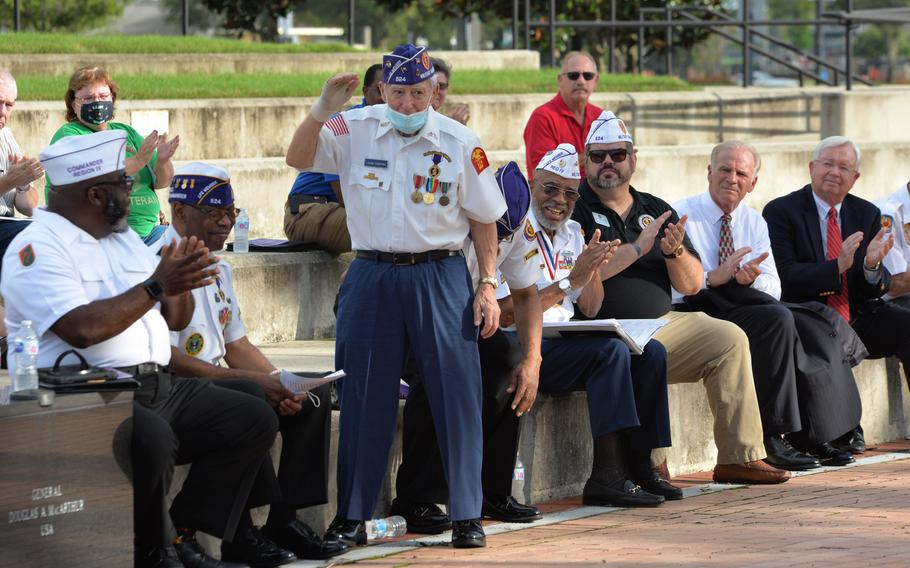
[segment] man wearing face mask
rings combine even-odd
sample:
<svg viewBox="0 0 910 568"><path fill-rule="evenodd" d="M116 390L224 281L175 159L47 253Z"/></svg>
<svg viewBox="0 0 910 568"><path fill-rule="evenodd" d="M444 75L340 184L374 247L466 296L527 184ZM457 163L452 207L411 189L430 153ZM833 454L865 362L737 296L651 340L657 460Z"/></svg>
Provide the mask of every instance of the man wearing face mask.
<svg viewBox="0 0 910 568"><path fill-rule="evenodd" d="M160 202L154 189L168 187L173 175L173 167L171 160L179 145L179 136L169 137L154 131L144 138L131 126L113 120L114 105L118 95L118 87L105 70L96 67L85 67L77 70L70 78L65 98L67 123L57 130L51 140L52 144L66 136L83 135L98 131L121 130L127 133L126 160L125 167L127 175L133 176L134 183L130 201L128 224L147 244L152 244L160 238L166 227L159 224ZM49 179L45 186L45 198L50 187Z"/></svg>
<svg viewBox="0 0 910 568"><path fill-rule="evenodd" d="M294 168L339 173L352 245L357 254L340 289L337 323L336 367L348 373L343 385L338 462L338 510L326 537L358 544L367 542L363 521L373 515L395 430L399 384L407 351L412 350L425 381L450 490L449 514L453 524L452 542L455 547L485 546L485 537L480 521L482 500L481 477L482 445L481 408L482 389L477 341L479 325L482 337L490 337L498 328L499 310L495 295L496 222L507 208L478 137L465 127L433 110L430 104L437 88L434 68L425 49L403 44L383 58L384 104L335 114L349 99L359 83L356 74L338 74L327 81L320 98L294 134L285 160ZM475 293L461 248L470 231L478 261L479 282Z"/></svg>

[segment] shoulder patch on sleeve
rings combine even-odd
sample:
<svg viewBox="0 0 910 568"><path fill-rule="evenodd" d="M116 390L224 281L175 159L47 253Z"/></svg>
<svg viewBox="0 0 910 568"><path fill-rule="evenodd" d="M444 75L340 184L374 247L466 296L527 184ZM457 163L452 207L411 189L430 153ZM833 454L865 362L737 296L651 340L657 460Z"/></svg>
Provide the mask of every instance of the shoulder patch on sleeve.
<svg viewBox="0 0 910 568"><path fill-rule="evenodd" d="M20 260L21 264L26 267L31 266L36 261L36 256L33 248L31 244L29 243L19 251L18 255Z"/></svg>
<svg viewBox="0 0 910 568"><path fill-rule="evenodd" d="M525 226L523 231L523 235L526 240L530 242L534 241L536 236L535 230L529 220L525 219Z"/></svg>
<svg viewBox="0 0 910 568"><path fill-rule="evenodd" d="M324 124L337 136L349 135L349 130L345 120L342 114L338 113L330 117L329 120Z"/></svg>
<svg viewBox="0 0 910 568"><path fill-rule="evenodd" d="M479 174L489 166L489 162L483 149L478 146L473 149L471 153L471 161L475 171Z"/></svg>
<svg viewBox="0 0 910 568"><path fill-rule="evenodd" d="M886 234L891 234L893 227L894 219L892 215L883 214L881 218L881 226L885 231Z"/></svg>

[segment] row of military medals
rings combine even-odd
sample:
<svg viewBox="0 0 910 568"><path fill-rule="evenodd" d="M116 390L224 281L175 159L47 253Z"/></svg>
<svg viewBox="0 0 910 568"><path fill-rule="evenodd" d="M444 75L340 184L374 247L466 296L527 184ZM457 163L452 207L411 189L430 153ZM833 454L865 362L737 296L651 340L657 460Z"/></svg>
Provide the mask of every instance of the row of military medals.
<svg viewBox="0 0 910 568"><path fill-rule="evenodd" d="M440 189L442 194L438 200L439 205L446 206L450 203L450 199L447 194L452 182L443 182L438 179L441 172L439 164L442 159L442 155L438 154L433 156L433 163L429 169L429 177L414 174L414 183L415 191L409 196L414 204L422 202L427 205L432 205L436 200L435 193Z"/></svg>

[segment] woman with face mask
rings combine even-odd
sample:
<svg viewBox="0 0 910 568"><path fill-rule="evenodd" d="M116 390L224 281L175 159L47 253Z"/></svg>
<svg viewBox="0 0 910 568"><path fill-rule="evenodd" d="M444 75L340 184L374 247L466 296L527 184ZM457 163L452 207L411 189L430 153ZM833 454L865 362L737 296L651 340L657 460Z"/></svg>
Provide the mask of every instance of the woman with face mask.
<svg viewBox="0 0 910 568"><path fill-rule="evenodd" d="M118 88L106 71L97 67L85 67L77 70L70 78L65 97L67 121L52 137L51 144L66 136L83 135L111 129L127 132L126 173L134 179L130 202L128 224L148 245L156 241L164 232L165 227L159 224L160 202L155 189L168 187L174 174L171 160L179 145L179 136L169 137L154 131L144 138L129 125L113 121L114 104L117 98Z"/></svg>

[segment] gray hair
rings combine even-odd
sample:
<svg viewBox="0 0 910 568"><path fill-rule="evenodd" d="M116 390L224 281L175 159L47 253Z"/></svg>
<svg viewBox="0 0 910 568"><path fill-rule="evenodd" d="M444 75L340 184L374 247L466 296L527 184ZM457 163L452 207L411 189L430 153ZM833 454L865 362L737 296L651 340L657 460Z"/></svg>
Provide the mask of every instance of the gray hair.
<svg viewBox="0 0 910 568"><path fill-rule="evenodd" d="M862 162L862 155L859 146L848 138L844 136L830 136L820 141L813 153L813 161L818 160L822 152L827 149L849 145L854 152L856 159L856 171L859 172Z"/></svg>
<svg viewBox="0 0 910 568"><path fill-rule="evenodd" d="M0 68L0 83L5 84L17 91L17 84L14 78L10 72L4 68Z"/></svg>
<svg viewBox="0 0 910 568"><path fill-rule="evenodd" d="M595 73L599 71L597 62L593 55L587 51L577 50L573 50L575 51L570 51L565 54L562 60L561 67L561 71L564 71L567 64L573 57L580 56L587 58L592 64L595 70Z"/></svg>
<svg viewBox="0 0 910 568"><path fill-rule="evenodd" d="M747 150L752 155L755 165L753 176L757 176L761 166L761 156L755 147L747 142L736 140L730 140L716 145L712 150L710 157L710 163L712 170L716 169L716 162L722 152L729 150L742 149Z"/></svg>

